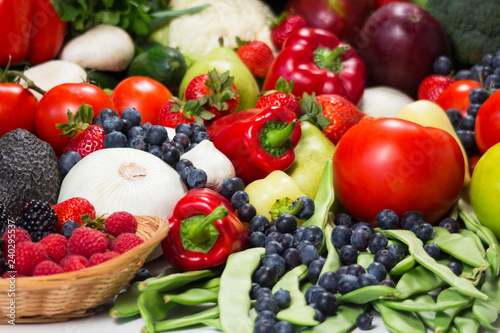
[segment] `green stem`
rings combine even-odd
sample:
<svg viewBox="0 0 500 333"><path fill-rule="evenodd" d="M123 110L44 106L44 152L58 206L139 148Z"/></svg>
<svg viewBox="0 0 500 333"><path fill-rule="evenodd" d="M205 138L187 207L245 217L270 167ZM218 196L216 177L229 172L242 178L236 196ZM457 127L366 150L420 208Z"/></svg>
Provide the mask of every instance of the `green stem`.
<svg viewBox="0 0 500 333"><path fill-rule="evenodd" d="M189 233L189 238L194 242L200 244L206 242L210 237L206 229L210 225L215 221L224 218L228 216L228 212L226 208L222 205L213 210L210 214L206 216L199 222L192 227Z"/></svg>
<svg viewBox="0 0 500 333"><path fill-rule="evenodd" d="M342 60L340 58L341 55L347 52L351 49L349 45L342 45L332 50L325 48L317 48L314 52L314 61L317 66L323 70L332 71L338 74L343 68Z"/></svg>
<svg viewBox="0 0 500 333"><path fill-rule="evenodd" d="M4 73L7 76L15 76L21 78L25 81L22 85L25 89L32 89L39 93L43 95L44 93L45 95L46 91L37 86L32 80L25 76L23 72L13 70L9 70Z"/></svg>
<svg viewBox="0 0 500 333"><path fill-rule="evenodd" d="M292 121L286 127L280 130L275 129L270 131L266 133L266 139L269 147L281 147L290 137L294 131L295 130L295 126L297 122L297 118Z"/></svg>

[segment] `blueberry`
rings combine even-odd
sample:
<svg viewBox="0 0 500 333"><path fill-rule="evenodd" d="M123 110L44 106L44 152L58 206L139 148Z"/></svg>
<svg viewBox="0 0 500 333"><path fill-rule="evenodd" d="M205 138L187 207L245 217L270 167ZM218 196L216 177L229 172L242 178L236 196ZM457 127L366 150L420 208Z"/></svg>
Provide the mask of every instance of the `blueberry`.
<svg viewBox="0 0 500 333"><path fill-rule="evenodd" d="M188 138L191 137L193 130L190 124L183 123L179 123L175 128L175 132L184 134L188 136Z"/></svg>
<svg viewBox="0 0 500 333"><path fill-rule="evenodd" d="M208 133L204 131L194 131L191 138L191 142L195 143L199 143L204 140L210 140L210 137Z"/></svg>
<svg viewBox="0 0 500 333"><path fill-rule="evenodd" d="M328 271L324 273L319 277L317 284L321 286L327 291L332 293L336 293L337 292L338 276L336 272Z"/></svg>
<svg viewBox="0 0 500 333"><path fill-rule="evenodd" d="M493 58L491 64L492 67L496 69L500 68L500 54L496 54Z"/></svg>
<svg viewBox="0 0 500 333"><path fill-rule="evenodd" d="M355 263L357 259L358 255L358 251L351 245L345 245L340 248L339 253L340 260L343 265L349 265Z"/></svg>
<svg viewBox="0 0 500 333"><path fill-rule="evenodd" d="M206 132L207 130L206 126L204 124L200 123L194 123L190 124L190 125L193 132L196 131Z"/></svg>
<svg viewBox="0 0 500 333"><path fill-rule="evenodd" d="M387 271L386 270L385 266L379 262L372 262L367 268L367 272L375 277L379 282L386 278Z"/></svg>
<svg viewBox="0 0 500 333"><path fill-rule="evenodd" d="M484 55L481 60L481 64L487 66L491 66L494 55L490 53L488 53Z"/></svg>
<svg viewBox="0 0 500 333"><path fill-rule="evenodd" d="M360 228L361 229L353 230L350 241L351 245L359 251L363 251L367 248L370 236L369 232L364 229Z"/></svg>
<svg viewBox="0 0 500 333"><path fill-rule="evenodd" d="M454 219L450 217L448 217L439 222L439 226L444 228L450 232L451 233L458 233L459 231L459 226L458 222Z"/></svg>
<svg viewBox="0 0 500 333"><path fill-rule="evenodd" d="M256 322L254 328L253 333L275 333L277 332L274 326L271 322L264 320L262 321Z"/></svg>
<svg viewBox="0 0 500 333"><path fill-rule="evenodd" d="M133 126L138 126L140 125L142 121L142 117L140 113L134 108L127 108L122 111L121 115L121 119L129 121Z"/></svg>
<svg viewBox="0 0 500 333"><path fill-rule="evenodd" d="M360 265L356 263L354 263L349 265L348 264L346 274L352 275L357 277L366 272L364 268Z"/></svg>
<svg viewBox="0 0 500 333"><path fill-rule="evenodd" d="M401 219L401 227L406 230L410 230L411 225L415 223L417 221L423 221L424 219L423 214L417 211L409 211L405 213L404 214Z"/></svg>
<svg viewBox="0 0 500 333"><path fill-rule="evenodd" d="M207 175L205 171L201 169L196 168L192 168L194 169L191 169L187 176L187 185L191 188L201 188L205 187L207 180Z"/></svg>
<svg viewBox="0 0 500 333"><path fill-rule="evenodd" d="M162 145L164 141L168 139L168 134L166 128L162 126L158 125L154 125L146 132L145 136L146 142L147 140L149 144L156 145Z"/></svg>
<svg viewBox="0 0 500 333"><path fill-rule="evenodd" d="M301 241L295 246L299 251L303 249L306 246L310 246L308 245L314 246L310 241L306 240L303 240Z"/></svg>
<svg viewBox="0 0 500 333"><path fill-rule="evenodd" d="M259 247L265 247L266 236L261 232L257 231L251 233L248 240L248 245L250 248Z"/></svg>
<svg viewBox="0 0 500 333"><path fill-rule="evenodd" d="M279 237L278 242L282 245L283 249L287 249L288 248L293 247L293 237L292 235L288 233L284 233Z"/></svg>
<svg viewBox="0 0 500 333"><path fill-rule="evenodd" d="M178 173L180 173L182 169L183 169L186 167L193 167L193 163L190 160L186 159L181 159L175 164L175 168Z"/></svg>
<svg viewBox="0 0 500 333"><path fill-rule="evenodd" d="M386 269L386 271L390 271L397 263L397 259L393 252L389 251L388 249L384 249L384 250L379 251L375 254L374 258L374 262L378 262L382 264Z"/></svg>
<svg viewBox="0 0 500 333"><path fill-rule="evenodd" d="M446 56L439 56L433 63L433 70L435 74L442 75L446 75L450 74L453 69L453 64L450 58Z"/></svg>
<svg viewBox="0 0 500 333"><path fill-rule="evenodd" d="M293 207L296 207L295 206L300 199L302 206L301 207L299 211L296 215L297 218L300 219L304 220L308 219L313 215L315 208L314 199L313 201L310 197L304 196L297 198L293 203Z"/></svg>
<svg viewBox="0 0 500 333"><path fill-rule="evenodd" d="M359 315L358 315L356 319L356 326L361 330L370 330L372 325L372 319L373 319L371 315L367 313L363 313Z"/></svg>
<svg viewBox="0 0 500 333"><path fill-rule="evenodd" d="M255 292L255 299L257 299L260 297L269 296L267 297L272 297L272 290L268 287L263 287L259 285L259 284L255 282L256 284L260 286Z"/></svg>
<svg viewBox="0 0 500 333"><path fill-rule="evenodd" d="M63 178L66 176L73 166L77 164L82 158L81 156L78 152L74 151L69 151L61 155L61 156L58 162L59 169Z"/></svg>
<svg viewBox="0 0 500 333"><path fill-rule="evenodd" d="M481 106L480 104L470 104L467 108L467 115L468 115L474 118L476 117L479 110ZM458 126L453 126L456 127Z"/></svg>
<svg viewBox="0 0 500 333"><path fill-rule="evenodd" d="M163 153L161 147L156 145L152 145L148 148L147 152L161 159Z"/></svg>
<svg viewBox="0 0 500 333"><path fill-rule="evenodd" d="M318 252L317 252L316 248L312 245L308 245L299 250L299 259L302 264L308 265L313 261L319 258Z"/></svg>
<svg viewBox="0 0 500 333"><path fill-rule="evenodd" d="M250 296L252 300L258 299L257 298L257 293L261 288L261 287L258 283L254 282L252 282L250 292Z"/></svg>
<svg viewBox="0 0 500 333"><path fill-rule="evenodd" d="M289 248L285 250L284 251L282 255L282 256L285 261L285 264L287 269L291 269L299 265L300 265L299 252L299 250L295 248Z"/></svg>
<svg viewBox="0 0 500 333"><path fill-rule="evenodd" d="M175 167L175 166L180 159L181 153L178 148L172 146L162 145L162 159L163 161L171 166Z"/></svg>
<svg viewBox="0 0 500 333"><path fill-rule="evenodd" d="M278 275L278 277L280 277L284 274L286 270L286 266L285 261L280 255L273 253L269 254L266 254L261 260L261 265L264 266L273 267Z"/></svg>
<svg viewBox="0 0 500 333"><path fill-rule="evenodd" d="M235 192L240 190L244 190L245 187L243 182L240 178L236 177L231 177L223 180L221 187L221 194L229 200L230 200L232 196Z"/></svg>
<svg viewBox="0 0 500 333"><path fill-rule="evenodd" d="M428 241L434 237L435 231L430 223L422 223L415 231L416 236L424 243Z"/></svg>
<svg viewBox="0 0 500 333"><path fill-rule="evenodd" d="M186 152L191 150L197 146L199 144L197 143L191 143L187 149L185 150Z"/></svg>
<svg viewBox="0 0 500 333"><path fill-rule="evenodd" d="M316 284L320 275L321 271L323 268L326 260L325 259L320 257L320 258L313 260L308 266L307 277L309 282Z"/></svg>
<svg viewBox="0 0 500 333"><path fill-rule="evenodd" d="M441 253L440 248L434 243L428 243L423 246L423 248L429 256L436 260L439 260Z"/></svg>
<svg viewBox="0 0 500 333"><path fill-rule="evenodd" d="M350 245L350 241L352 233L352 230L348 227L344 225L337 225L337 226L333 228L331 235L331 241L336 248L339 249L346 245Z"/></svg>
<svg viewBox="0 0 500 333"><path fill-rule="evenodd" d="M339 214L337 214L334 219L334 224L337 226L342 225L346 226L350 228L354 225L354 222L349 214L341 213Z"/></svg>
<svg viewBox="0 0 500 333"><path fill-rule="evenodd" d="M127 146L127 139L126 135L118 131L113 131L105 136L103 144L105 149L106 148L122 148Z"/></svg>
<svg viewBox="0 0 500 333"><path fill-rule="evenodd" d="M269 221L267 217L263 215L255 215L250 221L248 227L249 225L249 231L252 232L258 231L262 232L266 231L269 227L270 225Z"/></svg>
<svg viewBox="0 0 500 333"><path fill-rule="evenodd" d="M461 113L456 109L454 108L449 108L451 109L447 109L445 112L449 119L453 127L453 128L457 128L459 124L462 117Z"/></svg>
<svg viewBox="0 0 500 333"><path fill-rule="evenodd" d="M466 130L474 131L475 123L475 117L474 117L470 115L465 115L460 121L458 127L459 129Z"/></svg>
<svg viewBox="0 0 500 333"><path fill-rule="evenodd" d="M399 218L398 216L393 210L389 209L383 209L377 214L376 218L376 222L379 227L383 230L396 229L398 226L399 222Z"/></svg>
<svg viewBox="0 0 500 333"><path fill-rule="evenodd" d="M132 126L127 133L127 136L129 139L136 136L140 136L144 137L145 133L145 131L143 127L139 126Z"/></svg>
<svg viewBox="0 0 500 333"><path fill-rule="evenodd" d="M291 296L289 291L284 289L280 288L272 295L281 310L289 307L291 303Z"/></svg>
<svg viewBox="0 0 500 333"><path fill-rule="evenodd" d="M167 138L162 144L162 149L173 148L177 149L179 152L179 160L181 155L184 153L184 148L178 143L172 140Z"/></svg>
<svg viewBox="0 0 500 333"><path fill-rule="evenodd" d="M472 79L472 75L471 70L466 69L462 69L458 71L455 76L455 80L457 81L459 80Z"/></svg>
<svg viewBox="0 0 500 333"><path fill-rule="evenodd" d="M231 198L231 204L234 209L238 209L244 204L248 203L249 201L249 196L245 191L241 190L240 190L236 192L235 192Z"/></svg>
<svg viewBox="0 0 500 333"><path fill-rule="evenodd" d="M144 133L146 133L153 125L149 122L145 123L138 125L144 129Z"/></svg>
<svg viewBox="0 0 500 333"><path fill-rule="evenodd" d="M336 314L339 306L339 303L336 297L332 293L328 292L324 291L326 292L319 292L315 297L315 301L316 307L323 315L328 316L332 316Z"/></svg>
<svg viewBox="0 0 500 333"><path fill-rule="evenodd" d="M81 226L74 220L67 220L63 225L62 229L62 233L65 237L69 239L74 231Z"/></svg>
<svg viewBox="0 0 500 333"><path fill-rule="evenodd" d="M189 147L190 141L189 137L186 134L182 133L176 133L172 139L175 142L181 145L182 146L184 151Z"/></svg>
<svg viewBox="0 0 500 333"><path fill-rule="evenodd" d="M244 203L238 210L238 215L239 219L243 222L249 222L255 215L256 217L256 211L255 207L252 204L248 203Z"/></svg>
<svg viewBox="0 0 500 333"><path fill-rule="evenodd" d="M122 119L123 126L121 131L126 135L127 135L129 130L133 127L132 123L126 119Z"/></svg>
<svg viewBox="0 0 500 333"><path fill-rule="evenodd" d="M282 321L278 321L274 326L275 330L276 328L276 333L295 333L295 329L293 324L287 321L281 320Z"/></svg>
<svg viewBox="0 0 500 333"><path fill-rule="evenodd" d="M460 263L456 262L451 262L447 264L447 267L450 268L453 273L457 276L458 276L462 273L463 269L462 265Z"/></svg>
<svg viewBox="0 0 500 333"><path fill-rule="evenodd" d="M349 266L342 266L337 269L336 274L337 274L339 279L344 275L346 275L348 267Z"/></svg>
<svg viewBox="0 0 500 333"><path fill-rule="evenodd" d="M326 291L322 286L316 285L310 285L312 286L308 287L304 295L307 305L315 302L316 297L318 294Z"/></svg>
<svg viewBox="0 0 500 333"><path fill-rule="evenodd" d="M394 281L390 279L386 279L382 280L379 284L379 285L386 286L393 288L397 287L396 286Z"/></svg>
<svg viewBox="0 0 500 333"><path fill-rule="evenodd" d="M485 90L482 88L473 88L469 93L468 98L471 104L475 104L475 103L479 104L483 104L488 98L489 97L489 93Z"/></svg>
<svg viewBox="0 0 500 333"><path fill-rule="evenodd" d="M494 87L499 87L500 85L500 75L494 74L490 74L486 79L484 85L486 89L490 89ZM500 57L499 58L500 60Z"/></svg>
<svg viewBox="0 0 500 333"><path fill-rule="evenodd" d="M338 292L342 295L358 289L357 281L357 277L350 275L347 274L342 276L338 282L337 289L338 287Z"/></svg>
<svg viewBox="0 0 500 333"><path fill-rule="evenodd" d="M273 324L275 324L277 320L276 315L273 311L267 310L263 310L259 312L256 317L255 320L256 323L262 321L268 321L272 323Z"/></svg>
<svg viewBox="0 0 500 333"><path fill-rule="evenodd" d="M386 249L389 251L395 256L396 260L396 262L398 262L404 259L406 254L402 247L396 244L391 244L386 247Z"/></svg>
<svg viewBox="0 0 500 333"><path fill-rule="evenodd" d="M262 311L270 311L276 314L279 310L279 307L275 299L271 296L264 296L257 298L257 299L255 303L255 309L258 314Z"/></svg>
<svg viewBox="0 0 500 333"><path fill-rule="evenodd" d="M181 170L180 170L179 174L181 179L184 183L187 183L187 177L191 170L195 168L193 166L189 167L186 167Z"/></svg>
<svg viewBox="0 0 500 333"><path fill-rule="evenodd" d="M357 222L352 226L352 230L353 232L356 230L361 229L366 230L369 234L370 236L374 231L373 227L371 224L364 222Z"/></svg>
<svg viewBox="0 0 500 333"><path fill-rule="evenodd" d="M368 244L368 246L369 252L374 254L381 250L385 249L388 243L388 239L387 238L384 234L378 232L373 234L369 237Z"/></svg>
<svg viewBox="0 0 500 333"><path fill-rule="evenodd" d="M275 230L276 231L269 232L271 233L266 234L266 243L270 241L278 241L280 236L283 234L279 232ZM267 231L271 230L271 227L267 230Z"/></svg>
<svg viewBox="0 0 500 333"><path fill-rule="evenodd" d="M117 112L110 108L103 108L98 115L94 120L94 124L96 125L103 126L103 123L105 119L111 116L119 116Z"/></svg>
<svg viewBox="0 0 500 333"><path fill-rule="evenodd" d="M119 131L121 132L123 128L123 122L120 117L118 115L114 116L110 116L103 120L103 124L102 126L105 133L108 134L112 132L113 131Z"/></svg>
<svg viewBox="0 0 500 333"><path fill-rule="evenodd" d="M277 272L275 268L270 266L262 266L258 268L254 274L253 281L257 283L263 287L271 288L275 285L278 280L278 276Z"/></svg>
<svg viewBox="0 0 500 333"><path fill-rule="evenodd" d="M475 139L475 136L474 131L468 130L457 130L456 133L462 144L464 148L468 154L475 154L478 150Z"/></svg>
<svg viewBox="0 0 500 333"><path fill-rule="evenodd" d="M274 240L267 242L265 245L266 254L276 254L280 255L282 254L284 250L282 244L277 241Z"/></svg>
<svg viewBox="0 0 500 333"><path fill-rule="evenodd" d="M146 268L145 267L141 267L137 272L133 278L131 279L130 284L134 284L136 282L143 281L147 279L152 277L152 273Z"/></svg>
<svg viewBox="0 0 500 333"><path fill-rule="evenodd" d="M413 232L414 234L416 230L416 229L421 226L421 225L425 223L423 220L418 220L416 221L411 225L409 230Z"/></svg>
<svg viewBox="0 0 500 333"><path fill-rule="evenodd" d="M321 244L323 240L323 232L321 228L317 226L311 225L304 228L302 235L301 233L302 240L310 241L317 249Z"/></svg>
<svg viewBox="0 0 500 333"><path fill-rule="evenodd" d="M294 238L294 246L297 246L302 240L302 235L305 229L305 227L303 226L299 226L293 231L292 235Z"/></svg>
<svg viewBox="0 0 500 333"><path fill-rule="evenodd" d="M292 233L297 227L297 218L293 215L289 213L282 213L276 220L276 229L282 233Z"/></svg>
<svg viewBox="0 0 500 333"><path fill-rule="evenodd" d="M359 288L362 288L367 286L376 285L379 283L378 279L373 275L369 273L364 273L357 277L357 284Z"/></svg>
<svg viewBox="0 0 500 333"><path fill-rule="evenodd" d="M140 135L139 135L129 138L127 143L128 147L135 149L146 151L149 149L149 146L144 137Z"/></svg>

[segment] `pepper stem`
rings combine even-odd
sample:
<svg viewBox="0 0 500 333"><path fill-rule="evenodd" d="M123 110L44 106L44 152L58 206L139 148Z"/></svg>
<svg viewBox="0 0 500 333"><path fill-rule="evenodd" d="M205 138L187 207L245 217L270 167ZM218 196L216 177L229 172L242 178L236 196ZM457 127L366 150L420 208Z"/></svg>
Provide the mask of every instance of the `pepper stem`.
<svg viewBox="0 0 500 333"><path fill-rule="evenodd" d="M320 68L324 70L332 71L338 74L343 68L343 65L340 56L350 50L350 45L342 45L332 50L325 48L319 48L314 51L314 61L316 65Z"/></svg>
<svg viewBox="0 0 500 333"><path fill-rule="evenodd" d="M224 218L228 216L228 212L226 208L222 205L214 209L210 214L206 216L200 221L196 224L191 227L189 234L189 238L194 242L199 244L207 241L210 236L207 230L207 227L217 220Z"/></svg>
<svg viewBox="0 0 500 333"><path fill-rule="evenodd" d="M295 126L297 122L297 118L292 121L286 127L280 130L276 129L271 130L266 133L266 139L269 147L275 148L277 147L281 147L291 136L295 129Z"/></svg>

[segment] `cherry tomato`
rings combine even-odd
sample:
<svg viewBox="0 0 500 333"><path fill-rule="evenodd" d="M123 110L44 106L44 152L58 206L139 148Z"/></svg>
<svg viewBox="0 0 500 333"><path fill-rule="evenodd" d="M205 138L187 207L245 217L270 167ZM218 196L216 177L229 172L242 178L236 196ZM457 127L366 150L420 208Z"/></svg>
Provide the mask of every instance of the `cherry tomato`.
<svg viewBox="0 0 500 333"><path fill-rule="evenodd" d="M158 81L147 77L137 76L132 76L121 81L114 89L111 97L117 108L119 114L127 108L134 107L142 116L142 123L146 123L149 122L154 125L158 124L158 116L161 109L166 102L173 96L169 89Z"/></svg>
<svg viewBox="0 0 500 333"><path fill-rule="evenodd" d="M35 113L38 101L34 95L29 90L22 87L21 85L13 83L2 83L0 86L0 136L8 132L17 128L23 128L35 134Z"/></svg>
<svg viewBox="0 0 500 333"><path fill-rule="evenodd" d="M74 114L82 103L90 104L93 108L95 118L103 108L110 108L116 111L116 107L108 94L100 88L92 84L82 83L66 83L54 87L44 94L44 96L39 101L35 116L35 123L37 132L40 138L50 144L53 148L59 157L70 139L68 136L58 137L63 131L56 128L55 125L59 123L68 123L67 112L69 109Z"/></svg>
<svg viewBox="0 0 500 333"><path fill-rule="evenodd" d="M468 97L470 91L475 88L480 88L481 84L477 81L471 80L460 80L453 83L443 90L443 91L439 96L436 102L439 105L445 110L452 108L456 109L460 112L463 118L467 113L467 109L470 104Z"/></svg>
<svg viewBox="0 0 500 333"><path fill-rule="evenodd" d="M475 125L475 140L480 152L484 154L489 148L499 142L500 142L500 91L496 91L484 102L477 113Z"/></svg>
<svg viewBox="0 0 500 333"><path fill-rule="evenodd" d="M339 141L333 156L333 183L336 196L343 207L359 220L374 223L378 212L383 209L392 209L401 217L405 212L414 210L419 211L424 215L426 222L435 223L451 208L461 192L465 171L462 153L456 140L444 130L431 127L425 127L409 121L393 118L383 118L372 121L358 124L350 128Z"/></svg>

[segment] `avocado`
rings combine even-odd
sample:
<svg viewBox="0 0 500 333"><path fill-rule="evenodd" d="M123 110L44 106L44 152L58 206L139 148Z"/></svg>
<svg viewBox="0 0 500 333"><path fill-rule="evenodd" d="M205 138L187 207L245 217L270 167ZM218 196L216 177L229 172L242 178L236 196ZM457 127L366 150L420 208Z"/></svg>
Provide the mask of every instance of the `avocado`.
<svg viewBox="0 0 500 333"><path fill-rule="evenodd" d="M0 137L0 199L11 214L13 216L20 216L19 212L22 205L30 199L34 199L46 201L52 205L56 205L62 179L56 155L52 147L46 142L41 140L33 134L26 130L22 129L16 129L7 133Z"/></svg>

